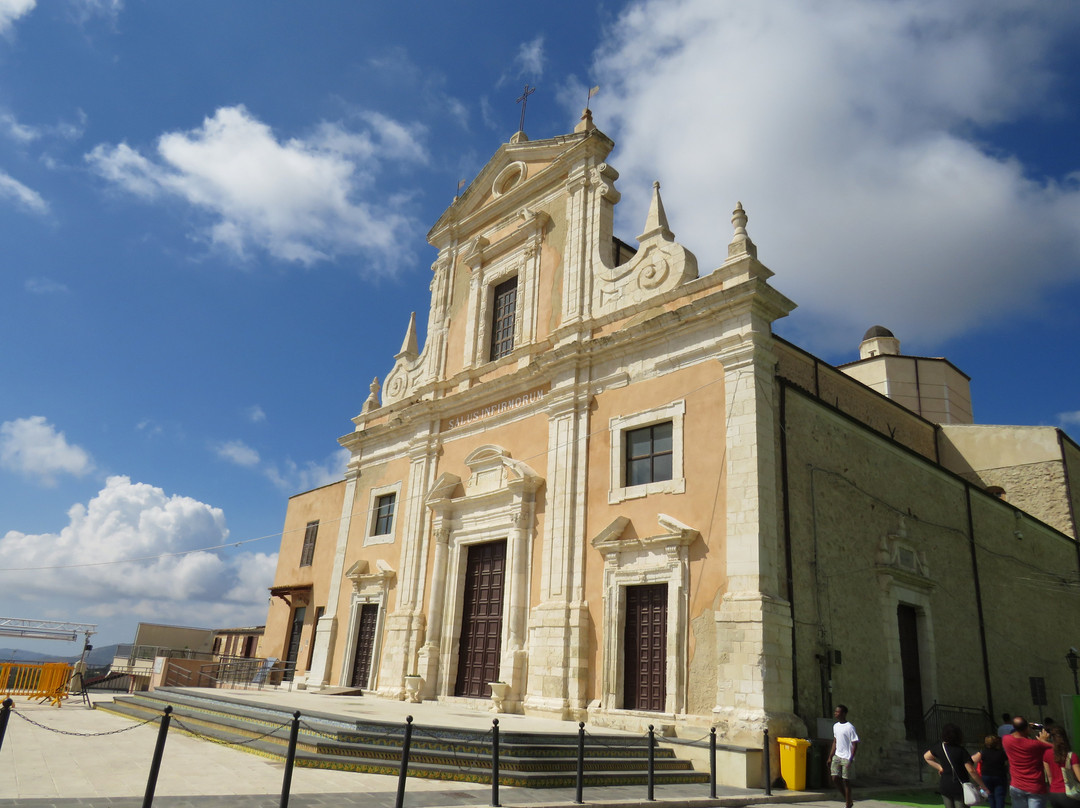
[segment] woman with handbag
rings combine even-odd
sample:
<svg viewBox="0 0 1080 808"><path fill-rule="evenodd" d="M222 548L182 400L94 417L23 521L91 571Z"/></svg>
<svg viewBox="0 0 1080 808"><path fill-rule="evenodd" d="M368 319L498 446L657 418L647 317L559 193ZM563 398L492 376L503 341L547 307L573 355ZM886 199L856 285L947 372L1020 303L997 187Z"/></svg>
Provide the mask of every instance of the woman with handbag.
<svg viewBox="0 0 1080 808"><path fill-rule="evenodd" d="M957 725L949 723L943 727L941 743L930 748L924 755L926 762L940 774L939 790L944 803L944 808L962 808L966 805L973 805L986 799L988 792L967 750L963 747L961 730Z"/></svg>
<svg viewBox="0 0 1080 808"><path fill-rule="evenodd" d="M1076 753L1072 752L1067 735L1063 727L1055 724L1049 728L1049 740L1053 745L1045 751L1043 761L1047 779L1050 784L1049 802L1053 808L1080 808L1080 762Z"/></svg>

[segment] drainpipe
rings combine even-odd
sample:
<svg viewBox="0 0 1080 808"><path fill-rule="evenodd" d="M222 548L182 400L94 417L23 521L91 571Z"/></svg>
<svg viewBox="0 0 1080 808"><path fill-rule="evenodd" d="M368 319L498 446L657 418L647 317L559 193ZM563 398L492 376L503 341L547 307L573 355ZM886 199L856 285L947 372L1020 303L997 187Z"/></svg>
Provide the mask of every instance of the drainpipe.
<svg viewBox="0 0 1080 808"><path fill-rule="evenodd" d="M978 619L979 634L984 668L984 679L988 711L991 716L996 715L993 703L983 607L981 596L981 588L978 570L971 498L971 484L965 484L965 489L970 551Z"/></svg>

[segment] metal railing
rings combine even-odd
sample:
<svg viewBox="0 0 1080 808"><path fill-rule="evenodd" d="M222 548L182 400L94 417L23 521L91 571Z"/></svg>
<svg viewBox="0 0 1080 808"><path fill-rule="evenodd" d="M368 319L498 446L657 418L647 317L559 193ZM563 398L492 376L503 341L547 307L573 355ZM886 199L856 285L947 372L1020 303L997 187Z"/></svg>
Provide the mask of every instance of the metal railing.
<svg viewBox="0 0 1080 808"><path fill-rule="evenodd" d="M270 659L250 658L233 659L202 666L193 684L198 687L218 687L262 689L268 686L277 687L285 683L291 691L297 664Z"/></svg>
<svg viewBox="0 0 1080 808"><path fill-rule="evenodd" d="M952 705L939 704L935 702L925 714L923 718L924 737L919 741L934 741L940 739L943 727L947 724L955 724L960 728L965 746L980 746L985 735L996 734L996 723L985 708L974 708Z"/></svg>
<svg viewBox="0 0 1080 808"><path fill-rule="evenodd" d="M204 651L195 651L187 648L179 649L162 646L122 644L117 646L113 659L128 658L128 665L135 665L136 660L151 660L159 656L177 659L201 659L210 660L214 659L214 654Z"/></svg>

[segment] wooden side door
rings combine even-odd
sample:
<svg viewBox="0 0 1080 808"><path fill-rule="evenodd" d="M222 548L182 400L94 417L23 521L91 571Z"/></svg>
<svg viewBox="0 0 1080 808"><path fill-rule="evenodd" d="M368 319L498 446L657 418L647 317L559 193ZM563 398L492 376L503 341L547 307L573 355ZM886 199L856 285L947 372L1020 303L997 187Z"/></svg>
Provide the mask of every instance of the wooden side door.
<svg viewBox="0 0 1080 808"><path fill-rule="evenodd" d="M505 574L506 540L469 546L468 550L457 677L455 695L478 698L490 697L489 682L498 680L501 646L502 614Z"/></svg>
<svg viewBox="0 0 1080 808"><path fill-rule="evenodd" d="M624 677L624 708L659 712L665 709L667 652L666 645L667 623L667 584L626 587L626 607Z"/></svg>
<svg viewBox="0 0 1080 808"><path fill-rule="evenodd" d="M295 666L298 656L306 610L306 606L299 606L294 609L285 663L288 669L282 678L292 681L295 670Z"/></svg>
<svg viewBox="0 0 1080 808"><path fill-rule="evenodd" d="M363 604L359 617L358 634L354 658L351 687L368 688L374 651L379 608L377 604Z"/></svg>
<svg viewBox="0 0 1080 808"><path fill-rule="evenodd" d="M925 733L923 721L924 717L917 621L918 617L916 607L904 604L898 604L897 615L900 643L901 668L903 685L905 733L907 738L913 740L922 740Z"/></svg>

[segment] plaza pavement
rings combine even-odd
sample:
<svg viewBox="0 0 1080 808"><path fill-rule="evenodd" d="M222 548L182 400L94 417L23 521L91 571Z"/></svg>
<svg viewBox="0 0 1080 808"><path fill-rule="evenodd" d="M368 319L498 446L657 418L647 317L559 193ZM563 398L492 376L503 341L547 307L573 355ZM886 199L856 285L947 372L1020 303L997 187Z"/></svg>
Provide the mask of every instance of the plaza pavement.
<svg viewBox="0 0 1080 808"><path fill-rule="evenodd" d="M41 808L134 808L141 805L158 732L156 723L142 725L101 710L89 710L74 698L59 709L16 698L0 756L0 807ZM168 733L153 805L168 808L259 808L279 805L284 763L194 738L174 729ZM357 718L398 721L413 714L416 726L490 727L492 715L451 704L409 704L370 697L347 697L301 692L257 691L227 691L227 695L312 713L331 713ZM289 803L292 808L393 808L396 802L397 776L294 768ZM746 806L780 802L834 808L839 804L830 794L780 791L767 798L763 791L718 786L718 800L709 799L709 785L656 785L655 798L666 808L705 808L709 806ZM490 806L491 786L409 778L404 801L405 808L440 808L444 806ZM530 789L500 786L500 804L510 807L573 806L575 789ZM646 786L585 788L584 803L614 808L646 803ZM502 729L573 730L577 725L513 715L499 715ZM896 808L869 799L859 800L860 808ZM92 694L93 702L112 701L112 695Z"/></svg>

